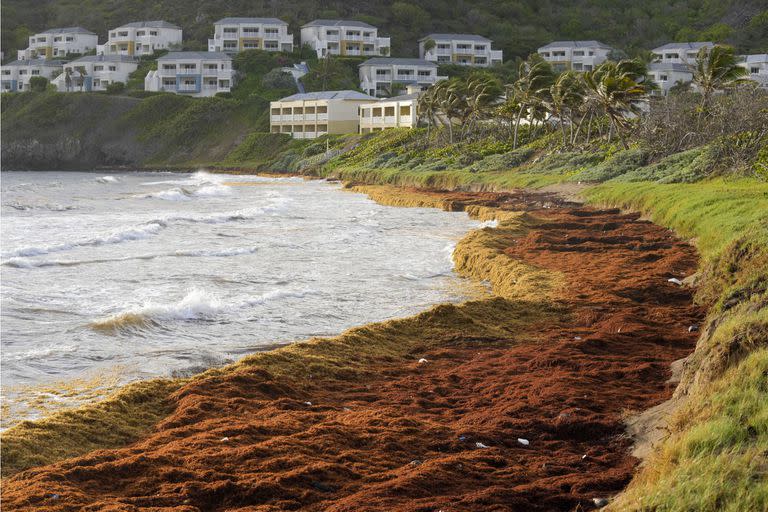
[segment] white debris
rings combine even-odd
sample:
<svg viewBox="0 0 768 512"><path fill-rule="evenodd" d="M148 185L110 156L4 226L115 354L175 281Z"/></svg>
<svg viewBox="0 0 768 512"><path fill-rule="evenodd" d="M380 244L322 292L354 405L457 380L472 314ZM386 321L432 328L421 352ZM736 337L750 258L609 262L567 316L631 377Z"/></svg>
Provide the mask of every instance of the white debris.
<svg viewBox="0 0 768 512"><path fill-rule="evenodd" d="M575 335L574 340L578 340L576 341L583 339L579 336L576 336Z"/></svg>
<svg viewBox="0 0 768 512"><path fill-rule="evenodd" d="M476 442L476 447L479 448L488 448L490 447L481 442Z"/></svg>
<svg viewBox="0 0 768 512"><path fill-rule="evenodd" d="M682 281L676 278L671 278L667 280L669 281L667 282L675 283L673 284L681 285L683 284Z"/></svg>
<svg viewBox="0 0 768 512"><path fill-rule="evenodd" d="M585 453L582 457L582 461L583 460L587 458L587 456Z"/></svg>
<svg viewBox="0 0 768 512"><path fill-rule="evenodd" d="M528 446L530 444L529 440L523 438L519 438L517 439L518 443L519 443L524 446Z"/></svg>
<svg viewBox="0 0 768 512"><path fill-rule="evenodd" d="M229 437L224 437L219 441L224 442L229 441Z"/></svg>
<svg viewBox="0 0 768 512"><path fill-rule="evenodd" d="M419 365L420 364L427 363L428 361L427 359L423 358L422 358L418 360Z"/></svg>
<svg viewBox="0 0 768 512"><path fill-rule="evenodd" d="M609 503L607 499L603 498L593 498L592 500L594 504L598 507L603 507L607 505Z"/></svg>
<svg viewBox="0 0 768 512"><path fill-rule="evenodd" d="M309 401L304 402L305 405L312 406L312 403Z"/></svg>

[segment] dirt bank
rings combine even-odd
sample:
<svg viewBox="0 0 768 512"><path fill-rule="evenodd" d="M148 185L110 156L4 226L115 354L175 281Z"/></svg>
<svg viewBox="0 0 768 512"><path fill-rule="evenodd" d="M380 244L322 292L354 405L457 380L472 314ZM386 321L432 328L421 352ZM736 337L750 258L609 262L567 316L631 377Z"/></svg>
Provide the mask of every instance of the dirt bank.
<svg viewBox="0 0 768 512"><path fill-rule="evenodd" d="M669 363L691 353L697 337L687 329L702 320L704 312L692 305L691 291L667 281L695 272L696 252L669 231L616 210L596 210L561 201L548 194L449 194L397 193L381 188L377 200L465 209L487 216L490 207L509 212L526 212L472 237L457 253L481 247L488 251L486 276L503 296L460 306L442 306L411 319L359 329L318 346L330 354L334 343L345 343L344 357L327 362L316 354L311 362L282 373L255 361L192 381L173 395L174 411L141 441L122 449L103 450L18 474L3 483L3 505L10 510L166 510L187 511L249 510L393 511L588 510L596 508L593 499L611 496L626 486L636 466L622 420L627 414L657 405L672 395ZM507 264L516 264L515 271L494 271ZM525 268L536 280L524 280Z"/></svg>

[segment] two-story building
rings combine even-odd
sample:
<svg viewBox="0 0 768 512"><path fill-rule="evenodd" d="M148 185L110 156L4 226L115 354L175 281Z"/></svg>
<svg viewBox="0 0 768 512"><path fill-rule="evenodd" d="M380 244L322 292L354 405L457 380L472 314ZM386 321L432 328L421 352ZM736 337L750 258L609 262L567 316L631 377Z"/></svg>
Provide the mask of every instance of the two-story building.
<svg viewBox="0 0 768 512"><path fill-rule="evenodd" d="M358 21L350 20L317 19L301 27L301 45L307 44L317 52L318 59L328 55L347 56L388 56L390 52L390 37L378 37L378 29L370 24Z"/></svg>
<svg viewBox="0 0 768 512"><path fill-rule="evenodd" d="M415 128L418 123L417 107L419 94L413 93L380 100L376 102L360 106L359 121L359 132L363 134L395 128Z"/></svg>
<svg viewBox="0 0 768 512"><path fill-rule="evenodd" d="M658 94L667 95L670 89L676 85L690 83L693 78L693 70L698 53L703 48L712 49L715 45L711 42L685 42L681 43L669 43L651 50L655 58L648 68L650 79L655 82L658 87Z"/></svg>
<svg viewBox="0 0 768 512"><path fill-rule="evenodd" d="M739 65L745 68L748 74L747 77L758 83L760 87L768 88L768 53L759 54L743 55L740 60Z"/></svg>
<svg viewBox="0 0 768 512"><path fill-rule="evenodd" d="M0 67L0 91L5 92L16 92L29 91L30 87L29 82L32 77L39 76L43 77L50 81L54 79L57 75L61 73L63 62L56 60L32 59L26 59L13 61Z"/></svg>
<svg viewBox="0 0 768 512"><path fill-rule="evenodd" d="M380 97L385 97L397 95L397 91L404 89L409 86L415 86L419 89L424 90L438 81L448 77L437 75L437 64L428 60L409 58L388 58L381 57L370 59L359 65L360 88L369 95Z"/></svg>
<svg viewBox="0 0 768 512"><path fill-rule="evenodd" d="M270 132L275 133L282 133L290 135L294 138L303 138L310 139L329 134L359 133L359 110L363 105L376 102L375 98L359 92L347 90L295 94L270 103Z"/></svg>
<svg viewBox="0 0 768 512"><path fill-rule="evenodd" d="M550 63L555 71L563 71L567 70L582 71L591 71L608 59L610 53L613 49L609 46L598 41L592 40L585 41L555 41L539 48L537 52L543 59Z"/></svg>
<svg viewBox="0 0 768 512"><path fill-rule="evenodd" d="M180 27L164 21L140 21L126 24L109 31L108 41L103 45L99 45L97 54L136 56L151 55L158 50L165 50L180 49L182 42L182 31Z"/></svg>
<svg viewBox="0 0 768 512"><path fill-rule="evenodd" d="M208 40L208 46L209 52L221 52L234 53L245 50L254 49L269 51L276 51L289 52L293 51L294 43L293 35L288 33L288 24L280 19L272 18L229 17L221 19L214 23L214 37Z"/></svg>
<svg viewBox="0 0 768 512"><path fill-rule="evenodd" d="M158 59L158 66L157 70L150 71L145 78L145 91L161 91L187 95L195 97L207 97L223 92L230 92L234 84L235 72L232 66L232 59L228 54L221 52L170 52Z"/></svg>
<svg viewBox="0 0 768 512"><path fill-rule="evenodd" d="M492 40L479 35L469 34L445 34L433 33L419 40L419 52L420 58L440 64L454 64L481 67L487 67L503 63L503 52L499 50L492 50Z"/></svg>
<svg viewBox="0 0 768 512"><path fill-rule="evenodd" d="M130 74L137 70L138 60L134 57L123 55L92 55L79 58L64 65L63 72L52 81L59 92L77 92L104 91L109 84L119 82L126 84Z"/></svg>
<svg viewBox="0 0 768 512"><path fill-rule="evenodd" d="M81 27L68 27L64 28L54 28L30 36L28 49L18 50L18 60L41 58L48 59L62 58L74 54L84 54L96 49L98 44L98 35Z"/></svg>

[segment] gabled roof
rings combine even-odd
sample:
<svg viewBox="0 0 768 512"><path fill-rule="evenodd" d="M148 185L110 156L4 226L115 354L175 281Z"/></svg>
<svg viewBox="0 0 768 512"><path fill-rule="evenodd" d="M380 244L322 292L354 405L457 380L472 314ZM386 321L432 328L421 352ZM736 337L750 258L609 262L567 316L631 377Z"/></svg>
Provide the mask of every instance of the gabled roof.
<svg viewBox="0 0 768 512"><path fill-rule="evenodd" d="M280 19L276 18L247 17L226 17L214 22L214 25L223 24L265 24L288 25L288 23Z"/></svg>
<svg viewBox="0 0 768 512"><path fill-rule="evenodd" d="M327 91L321 92L299 93L277 100L282 102L291 101L314 100L334 99L335 100L366 100L377 101L377 99L373 97L360 92L349 90L343 90L339 91Z"/></svg>
<svg viewBox="0 0 768 512"><path fill-rule="evenodd" d="M613 49L610 46L599 41L593 40L583 40L581 41L554 41L539 48L539 51L548 49L559 48L592 48Z"/></svg>
<svg viewBox="0 0 768 512"><path fill-rule="evenodd" d="M436 40L468 40L486 42L493 42L484 36L472 34L448 33L432 33L420 39L419 38L419 42L424 41L429 39Z"/></svg>
<svg viewBox="0 0 768 512"><path fill-rule="evenodd" d="M378 101L380 102L403 101L418 99L420 95L419 93L415 93L411 94L407 94L395 96L387 98L382 98Z"/></svg>
<svg viewBox="0 0 768 512"><path fill-rule="evenodd" d="M49 29L39 33L44 34L57 34L74 33L90 35L96 35L96 34L84 28L80 27L66 27L62 28L55 28Z"/></svg>
<svg viewBox="0 0 768 512"><path fill-rule="evenodd" d="M363 21L335 19L316 19L302 26L302 28L309 27L323 26L324 27L332 27L347 26L352 27L376 29L377 28Z"/></svg>
<svg viewBox="0 0 768 512"><path fill-rule="evenodd" d="M655 54L656 53L667 50L679 49L688 50L698 50L703 47L711 48L716 45L711 42L681 42L679 43L668 43L652 50Z"/></svg>
<svg viewBox="0 0 768 512"><path fill-rule="evenodd" d="M64 61L56 60L34 59L24 59L20 60L16 60L3 65L1 67L21 67L30 66L57 67L61 67L64 63Z"/></svg>
<svg viewBox="0 0 768 512"><path fill-rule="evenodd" d="M89 55L78 58L70 63L87 62L119 62L138 63L138 59L131 56L125 55Z"/></svg>
<svg viewBox="0 0 768 512"><path fill-rule="evenodd" d="M158 61L191 59L214 60L232 60L228 54L223 52L208 52L186 51L181 51L179 52L169 52L158 59Z"/></svg>
<svg viewBox="0 0 768 512"><path fill-rule="evenodd" d="M156 21L145 21L133 22L122 25L112 30L116 30L122 28L164 28L181 30L181 27L162 20Z"/></svg>
<svg viewBox="0 0 768 512"><path fill-rule="evenodd" d="M761 54L753 54L743 55L743 62L750 63L764 63L768 62L768 53Z"/></svg>
<svg viewBox="0 0 768 512"><path fill-rule="evenodd" d="M397 65L403 65L420 66L437 68L438 66L435 62L414 58L399 58L375 57L362 62L359 66L369 66L376 65L380 66Z"/></svg>

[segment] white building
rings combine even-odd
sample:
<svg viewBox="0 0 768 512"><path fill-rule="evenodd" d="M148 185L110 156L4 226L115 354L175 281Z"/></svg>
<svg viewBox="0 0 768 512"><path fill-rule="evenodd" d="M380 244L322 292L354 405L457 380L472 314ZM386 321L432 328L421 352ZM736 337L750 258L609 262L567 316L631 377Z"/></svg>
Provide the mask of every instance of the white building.
<svg viewBox="0 0 768 512"><path fill-rule="evenodd" d="M368 94L379 97L392 96L397 90L406 88L408 86L415 86L419 89L424 90L438 81L448 77L437 75L437 63L421 59L405 58L380 58L370 59L359 65L359 76L361 83L360 88Z"/></svg>
<svg viewBox="0 0 768 512"><path fill-rule="evenodd" d="M390 52L390 37L378 37L378 29L371 25L360 21L344 20L317 19L301 27L301 45L307 44L316 51L319 59L328 55L353 56L388 56Z"/></svg>
<svg viewBox="0 0 768 512"><path fill-rule="evenodd" d="M419 94L414 93L380 100L375 103L360 105L359 122L359 129L361 134L369 133L394 128L414 128L418 125L417 107Z"/></svg>
<svg viewBox="0 0 768 512"><path fill-rule="evenodd" d="M270 103L270 132L288 134L295 138L303 138L310 139L329 134L359 133L359 110L363 105L376 102L375 98L359 92L347 90L295 94Z"/></svg>
<svg viewBox="0 0 768 512"><path fill-rule="evenodd" d="M33 59L26 59L13 61L5 65L0 66L1 83L0 91L5 92L18 92L30 90L29 81L33 76L41 76L51 81L56 76L61 73L63 62L55 60Z"/></svg>
<svg viewBox="0 0 768 512"><path fill-rule="evenodd" d="M129 75L138 69L138 61L133 57L121 55L95 55L83 57L63 65L63 72L52 81L59 92L76 92L105 91L108 84L118 82L127 83Z"/></svg>
<svg viewBox="0 0 768 512"><path fill-rule="evenodd" d="M741 56L741 61L739 65L745 68L748 74L747 77L757 82L762 88L768 88L768 53L759 54L745 55Z"/></svg>
<svg viewBox="0 0 768 512"><path fill-rule="evenodd" d="M158 69L149 72L145 78L145 91L161 91L187 95L195 97L209 97L221 92L230 92L234 84L234 71L231 58L228 54L221 52L171 52L158 59Z"/></svg>
<svg viewBox="0 0 768 512"><path fill-rule="evenodd" d="M29 47L24 50L18 50L18 60L41 58L49 59L65 57L69 54L84 54L96 49L98 44L98 35L81 27L67 27L50 29L29 37Z"/></svg>
<svg viewBox="0 0 768 512"><path fill-rule="evenodd" d="M694 67L697 55L701 48L706 48L710 49L715 46L713 42L686 42L682 43L670 43L653 49L654 60L649 66L649 76L659 87L658 94L667 95L670 89L677 84L684 84L692 81Z"/></svg>
<svg viewBox="0 0 768 512"><path fill-rule="evenodd" d="M182 28L164 21L143 21L126 24L109 31L109 37L105 45L99 45L97 53L108 55L121 55L134 56L151 55L157 50L163 50L180 49L182 42Z"/></svg>
<svg viewBox="0 0 768 512"><path fill-rule="evenodd" d="M294 39L292 34L288 34L288 23L276 18L254 18L230 17L222 19L214 23L214 37L208 40L208 46L209 52L238 52L244 50L255 49L271 51L293 52Z"/></svg>
<svg viewBox="0 0 768 512"><path fill-rule="evenodd" d="M503 60L503 54L501 50L493 50L491 40L482 36L470 34L443 34L433 33L419 40L419 55L423 59L441 64L455 64L480 67L486 67L501 64ZM426 41L434 41L435 46L427 51L425 45Z"/></svg>
<svg viewBox="0 0 768 512"><path fill-rule="evenodd" d="M555 41L539 48L537 51L556 71L572 70L577 71L589 71L594 69L607 60L612 48L606 44L593 40L586 41Z"/></svg>

